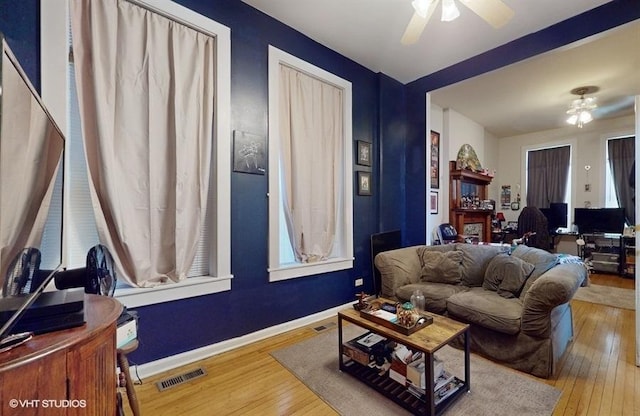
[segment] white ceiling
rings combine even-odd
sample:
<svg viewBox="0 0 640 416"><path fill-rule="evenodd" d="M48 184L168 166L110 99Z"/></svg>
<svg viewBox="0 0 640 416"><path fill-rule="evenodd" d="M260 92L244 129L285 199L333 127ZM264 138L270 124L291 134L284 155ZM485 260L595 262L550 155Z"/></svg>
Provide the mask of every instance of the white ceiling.
<svg viewBox="0 0 640 416"><path fill-rule="evenodd" d="M330 48L376 72L381 72L403 83L412 81L601 5L610 0L502 0L516 12L510 23L499 29L494 29L469 9L458 3L461 14L454 22L441 23L439 5L416 45L405 46L399 42L413 13L410 0L244 0L243 1ZM564 126L564 110L574 97L568 91L582 85L597 85L601 89L596 95L601 106L606 104L608 109L634 94L640 94L640 41L640 24L635 23L610 31L613 38L608 40L600 36L510 66L433 92L431 101L443 108L452 108L480 124L497 137L502 137ZM609 111L607 116L624 114ZM628 104L625 112L633 111Z"/></svg>

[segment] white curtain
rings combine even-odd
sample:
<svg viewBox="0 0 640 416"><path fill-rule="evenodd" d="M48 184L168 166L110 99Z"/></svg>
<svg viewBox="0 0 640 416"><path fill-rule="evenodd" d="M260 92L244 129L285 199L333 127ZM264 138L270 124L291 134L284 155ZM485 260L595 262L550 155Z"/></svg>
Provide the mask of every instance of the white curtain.
<svg viewBox="0 0 640 416"><path fill-rule="evenodd" d="M285 217L292 246L297 261L310 263L325 260L330 256L335 240L341 179L341 165L344 135L343 128L342 90L332 85L305 74L285 65L280 65L280 116L282 183Z"/></svg>
<svg viewBox="0 0 640 416"><path fill-rule="evenodd" d="M48 215L57 173L65 141L49 120L46 114L16 70L6 54L2 55L2 91L0 97L2 101L2 124L0 128L2 139L0 146L0 210L2 214L0 224L0 283L4 280L9 264L24 248L31 247L39 248Z"/></svg>
<svg viewBox="0 0 640 416"><path fill-rule="evenodd" d="M206 211L212 149L215 39L145 9L122 0L73 0L72 5L72 34L77 87L91 193L101 243L107 246L116 260L119 275L132 285L143 287L178 281L185 278L194 257Z"/></svg>

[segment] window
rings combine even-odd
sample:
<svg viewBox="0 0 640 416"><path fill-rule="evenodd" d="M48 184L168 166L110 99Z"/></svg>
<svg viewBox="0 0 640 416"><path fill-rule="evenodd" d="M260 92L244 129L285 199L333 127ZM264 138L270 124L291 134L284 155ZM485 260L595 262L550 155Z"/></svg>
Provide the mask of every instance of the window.
<svg viewBox="0 0 640 416"><path fill-rule="evenodd" d="M533 206L539 208L549 208L551 202L564 202L568 204L568 223L571 223L571 216L572 208L570 203L572 190L571 185L571 159L573 155L571 144L557 144L525 149L525 160L526 196L527 206Z"/></svg>
<svg viewBox="0 0 640 416"><path fill-rule="evenodd" d="M142 289L134 288L118 289L116 296L126 305L132 307L229 290L231 277L230 254L230 162L228 157L230 149L230 29L169 0L143 0L135 3L216 37L214 148L215 159L210 181L212 202L209 206L207 224L201 232L205 237L200 245L200 260L196 259L190 275L195 276L177 284ZM82 243L78 235L90 235L92 227L95 234L95 225L90 221L81 221L88 216L75 214L91 209L90 204L82 194L82 169L75 168L84 164L78 161L83 154L82 143L77 134L72 131L74 125L72 96L75 85L67 79L67 60L69 24L67 0L53 0L41 3L42 29L42 94L46 104L59 123L67 138L67 152L65 163L65 214L63 236L63 264L69 267L84 266L85 246L96 243L95 237L90 237Z"/></svg>
<svg viewBox="0 0 640 416"><path fill-rule="evenodd" d="M271 46L269 51L269 269L270 281L274 281L353 268L352 157L351 83ZM296 116L298 111L304 111L304 121ZM291 94L298 86L305 93ZM319 226L313 221L319 218L326 222Z"/></svg>
<svg viewBox="0 0 640 416"><path fill-rule="evenodd" d="M617 137L606 140L606 158L607 160L605 172L605 206L616 208L620 207L625 209L625 219L627 224L635 224L635 194L633 185L634 181L633 175L635 174L635 137Z"/></svg>
<svg viewBox="0 0 640 416"><path fill-rule="evenodd" d="M622 155L629 153L628 154L631 161L635 160L633 151L628 152L634 148L634 137L614 137L606 140L605 153L606 151L605 176L605 207L616 208L620 207L616 191L614 175L612 169L612 157L610 153L612 145L611 140L621 140L627 143L616 142L619 146L614 147L621 147L620 145L625 145L627 150L623 147ZM626 166L626 168L622 170L621 175L624 176L630 172L630 166ZM622 184L628 181L628 177L624 177L620 180Z"/></svg>

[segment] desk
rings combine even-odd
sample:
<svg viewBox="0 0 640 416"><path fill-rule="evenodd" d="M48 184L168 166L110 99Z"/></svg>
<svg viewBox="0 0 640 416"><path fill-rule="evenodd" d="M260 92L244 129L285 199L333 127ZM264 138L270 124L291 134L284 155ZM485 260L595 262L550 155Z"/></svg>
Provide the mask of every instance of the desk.
<svg viewBox="0 0 640 416"><path fill-rule="evenodd" d="M116 300L109 297L93 295L85 295L85 314L86 324L80 327L43 334L35 336L23 345L0 354L0 415L27 414L70 415L93 415L97 416L112 415L116 414L116 321L122 310L122 305ZM12 402L13 398L19 402Z"/></svg>
<svg viewBox="0 0 640 416"><path fill-rule="evenodd" d="M500 231L492 231L491 236L491 243L501 243L512 244L513 239L517 238L517 231L509 229L504 229Z"/></svg>

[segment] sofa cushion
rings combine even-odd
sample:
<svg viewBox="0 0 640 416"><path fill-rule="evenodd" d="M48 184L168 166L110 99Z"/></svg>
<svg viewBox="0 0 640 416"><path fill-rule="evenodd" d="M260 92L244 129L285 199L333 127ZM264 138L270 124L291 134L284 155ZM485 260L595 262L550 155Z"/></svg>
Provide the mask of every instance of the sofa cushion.
<svg viewBox="0 0 640 416"><path fill-rule="evenodd" d="M402 301L410 301L412 293L416 290L420 290L423 294L425 298L425 309L429 311L441 314L446 313L447 300L451 295L468 290L466 286L437 283L423 282L423 283L410 284L398 288L396 292L396 297Z"/></svg>
<svg viewBox="0 0 640 416"><path fill-rule="evenodd" d="M495 292L479 287L475 287L463 292L459 292L450 296L447 301L447 310L450 316L454 317L466 322L474 324L503 333L512 335L517 334L520 330L521 318L523 306L522 301L517 298L513 298L509 299L502 297Z"/></svg>
<svg viewBox="0 0 640 416"><path fill-rule="evenodd" d="M535 266L519 258L510 256L506 254L499 254L490 261L485 272L485 279L482 287L488 290L495 291L501 296L508 298L518 297L522 288L526 280L534 270Z"/></svg>
<svg viewBox="0 0 640 416"><path fill-rule="evenodd" d="M486 268L490 260L499 253L503 252L503 248L498 246L463 244L456 244L456 250L462 252L462 284L471 287L481 287L483 283Z"/></svg>
<svg viewBox="0 0 640 416"><path fill-rule="evenodd" d="M523 260L534 265L534 270L526 282L521 292L520 296L521 300L531 286L539 277L558 264L558 256L541 249L524 245L518 245L511 255L512 256Z"/></svg>
<svg viewBox="0 0 640 416"><path fill-rule="evenodd" d="M439 252L431 250L432 251L423 251L421 258L422 270L420 281L427 282L457 284L461 282L461 269L462 253L458 251Z"/></svg>

